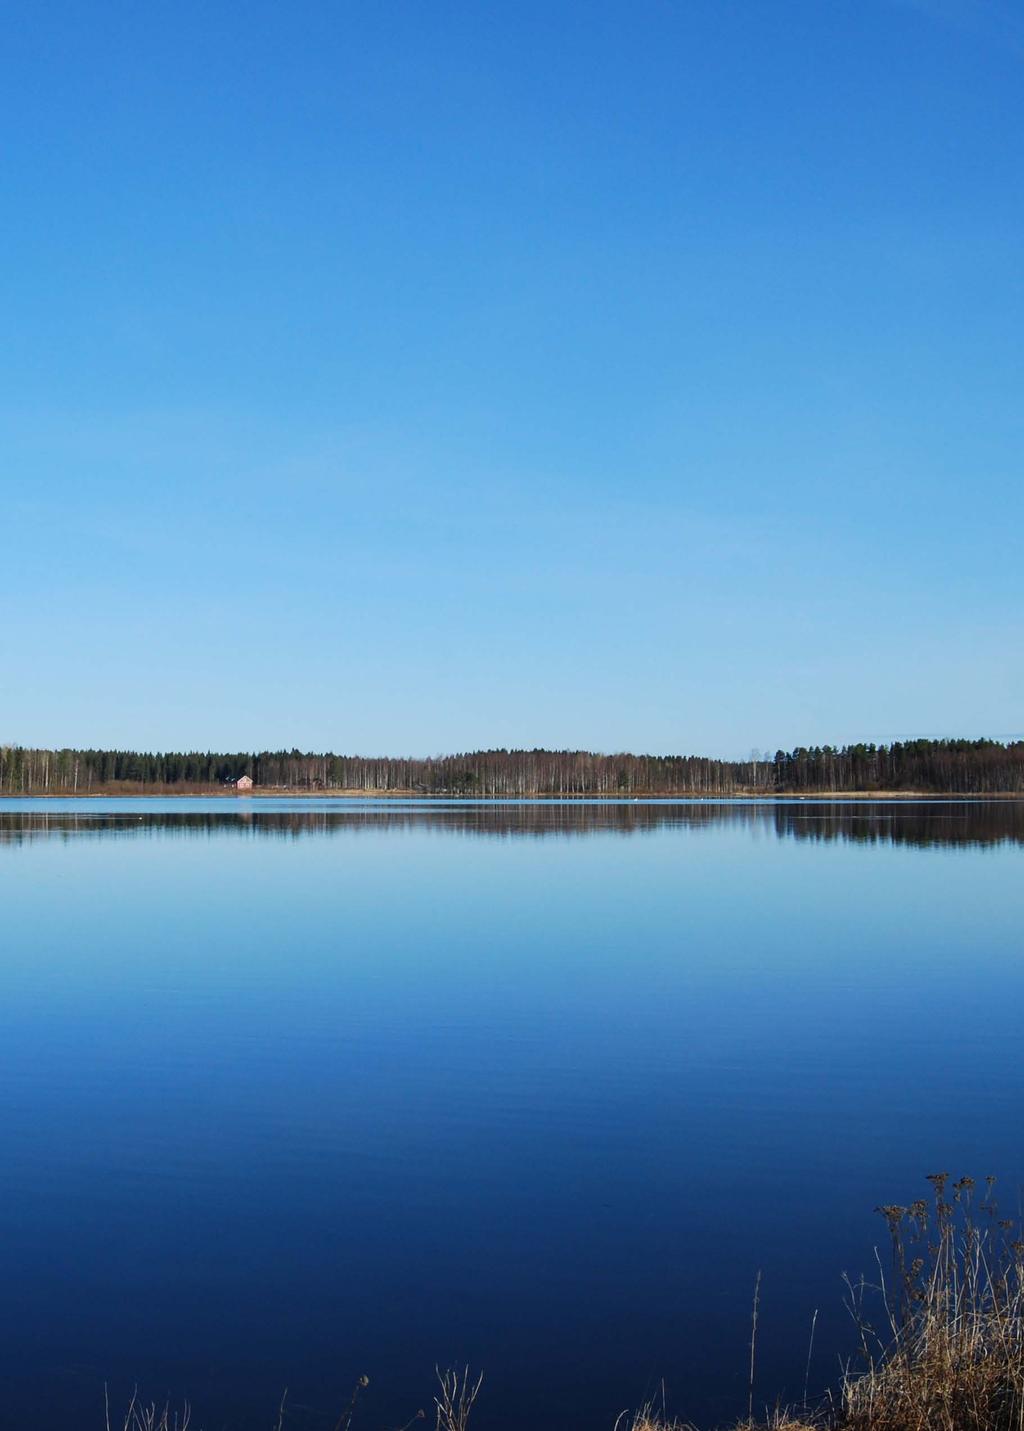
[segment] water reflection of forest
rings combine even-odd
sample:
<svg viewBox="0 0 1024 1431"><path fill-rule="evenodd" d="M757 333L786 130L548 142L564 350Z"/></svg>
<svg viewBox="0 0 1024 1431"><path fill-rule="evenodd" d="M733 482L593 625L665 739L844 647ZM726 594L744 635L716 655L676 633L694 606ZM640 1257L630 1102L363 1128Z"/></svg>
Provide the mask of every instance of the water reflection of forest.
<svg viewBox="0 0 1024 1431"><path fill-rule="evenodd" d="M801 801L779 802L565 802L368 804L325 809L280 809L133 811L31 809L0 812L0 844L19 844L32 839L101 836L118 838L226 836L289 839L364 831L426 830L442 834L498 838L580 836L595 834L638 835L664 829L710 830L720 827L748 830L751 835L814 841L837 840L876 844L966 847L1024 843L1024 801Z"/></svg>

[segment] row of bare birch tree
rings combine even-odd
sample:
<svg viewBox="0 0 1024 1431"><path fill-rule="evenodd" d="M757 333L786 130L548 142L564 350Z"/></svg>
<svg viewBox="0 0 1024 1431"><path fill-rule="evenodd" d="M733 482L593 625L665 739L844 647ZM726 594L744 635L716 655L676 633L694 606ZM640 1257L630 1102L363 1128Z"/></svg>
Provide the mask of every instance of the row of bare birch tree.
<svg viewBox="0 0 1024 1431"><path fill-rule="evenodd" d="M119 750L32 749L14 745L0 746L0 795L85 795L112 791L173 792L221 790L247 774L259 788L304 791L358 791L475 797L614 797L687 795L709 797L758 794L912 791L958 794L1024 793L1024 741L1006 743L990 740L920 740L881 745L824 746L753 755L746 761L726 761L697 756L666 756L543 750L493 750L426 758L363 757L298 751L150 753Z"/></svg>

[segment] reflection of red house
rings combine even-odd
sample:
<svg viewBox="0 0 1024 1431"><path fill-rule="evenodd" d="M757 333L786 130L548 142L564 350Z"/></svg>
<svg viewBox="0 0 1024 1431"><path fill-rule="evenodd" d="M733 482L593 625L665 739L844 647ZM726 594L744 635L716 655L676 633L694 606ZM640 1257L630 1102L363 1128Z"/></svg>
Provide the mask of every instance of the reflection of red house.
<svg viewBox="0 0 1024 1431"><path fill-rule="evenodd" d="M243 775L235 782L237 790L247 791L252 789L254 783L252 779L249 775Z"/></svg>

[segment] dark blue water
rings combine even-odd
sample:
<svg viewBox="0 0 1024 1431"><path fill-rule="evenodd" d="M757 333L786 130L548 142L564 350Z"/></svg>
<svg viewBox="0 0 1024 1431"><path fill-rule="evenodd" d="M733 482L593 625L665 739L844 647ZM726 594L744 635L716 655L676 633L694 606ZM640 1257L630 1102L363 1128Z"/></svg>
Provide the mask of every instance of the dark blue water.
<svg viewBox="0 0 1024 1431"><path fill-rule="evenodd" d="M372 1378L355 1427L397 1427L431 1399L434 1364L469 1363L486 1371L478 1428L600 1428L665 1385L675 1411L706 1423L745 1412L751 1292L762 1270L757 1399L802 1398L811 1314L820 1309L809 1391L820 1391L853 1341L841 1307L841 1272L869 1272L884 1231L872 1208L918 1195L936 1169L999 1175L1004 1201L1015 1207L1023 1174L1024 810L1019 804L342 804L223 801L0 802L0 1377L4 1426L101 1428L104 1382L117 1404L136 1382L148 1396L189 1396L204 1428L270 1428L287 1385L292 1426L332 1427L357 1375Z"/></svg>

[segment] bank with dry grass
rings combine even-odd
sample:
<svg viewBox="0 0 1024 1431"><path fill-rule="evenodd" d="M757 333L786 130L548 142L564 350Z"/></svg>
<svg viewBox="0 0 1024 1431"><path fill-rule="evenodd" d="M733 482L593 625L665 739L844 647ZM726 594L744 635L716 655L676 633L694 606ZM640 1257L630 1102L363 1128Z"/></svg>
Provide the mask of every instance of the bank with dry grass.
<svg viewBox="0 0 1024 1431"><path fill-rule="evenodd" d="M999 1216L991 1178L979 1189L970 1177L951 1183L947 1173L931 1175L929 1198L878 1209L888 1229L888 1256L880 1256L873 1276L845 1282L853 1348L843 1376L833 1392L820 1404L778 1408L760 1419L751 1414L731 1431L1024 1431L1024 1246L1018 1222ZM417 1422L432 1422L436 1431L471 1431L487 1431L486 1398L482 1398L483 1378L467 1369L440 1372L432 1408L418 1410L400 1431L410 1431ZM108 1413L106 1431L196 1431L188 1407L177 1410L134 1402L116 1425ZM649 1405L621 1415L612 1431L694 1431L690 1424L673 1416L668 1408ZM362 1376L339 1415L333 1431L360 1431L361 1395L369 1380ZM282 1401L273 1431L288 1431L287 1404ZM757 1328L755 1300L751 1345L751 1387Z"/></svg>

